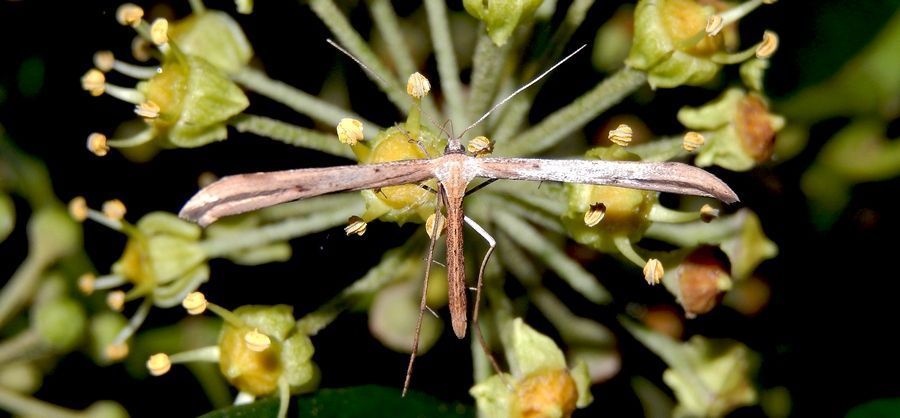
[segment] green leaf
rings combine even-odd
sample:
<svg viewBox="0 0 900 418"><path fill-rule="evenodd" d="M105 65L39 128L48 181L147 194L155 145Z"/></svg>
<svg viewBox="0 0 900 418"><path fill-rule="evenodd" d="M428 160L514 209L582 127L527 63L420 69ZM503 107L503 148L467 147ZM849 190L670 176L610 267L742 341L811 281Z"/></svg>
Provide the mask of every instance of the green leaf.
<svg viewBox="0 0 900 418"><path fill-rule="evenodd" d="M411 391L403 398L399 389L369 385L363 386L335 389L323 389L311 394L292 398L291 407L288 416L325 418L334 417L348 418L359 417L373 418L384 417L422 417L445 418L474 417L474 410L469 406L457 403L452 404L443 402L424 394ZM229 407L206 414L201 418L256 417L274 417L278 410L279 402L277 398L269 398L251 404Z"/></svg>
<svg viewBox="0 0 900 418"><path fill-rule="evenodd" d="M851 409L847 414L845 418L887 418L900 416L900 398L890 398L888 399L880 399L868 402Z"/></svg>

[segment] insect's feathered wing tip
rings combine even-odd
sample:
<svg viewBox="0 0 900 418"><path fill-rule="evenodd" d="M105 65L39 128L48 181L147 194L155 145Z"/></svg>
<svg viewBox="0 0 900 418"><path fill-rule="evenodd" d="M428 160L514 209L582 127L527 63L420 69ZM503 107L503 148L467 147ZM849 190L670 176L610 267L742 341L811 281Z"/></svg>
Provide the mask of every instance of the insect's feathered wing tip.
<svg viewBox="0 0 900 418"><path fill-rule="evenodd" d="M210 207L208 200L209 200L207 190L209 186L206 188L202 189L189 199L182 208L178 214L180 218L196 223L203 227L205 227L217 221L219 217L213 214L215 210L215 206Z"/></svg>

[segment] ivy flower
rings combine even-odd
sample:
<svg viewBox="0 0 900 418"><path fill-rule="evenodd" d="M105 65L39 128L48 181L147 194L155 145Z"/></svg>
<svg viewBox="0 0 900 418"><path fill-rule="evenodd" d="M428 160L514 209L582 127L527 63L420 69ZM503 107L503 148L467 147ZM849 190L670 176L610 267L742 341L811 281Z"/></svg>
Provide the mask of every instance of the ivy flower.
<svg viewBox="0 0 900 418"><path fill-rule="evenodd" d="M581 361L573 368L568 370L563 353L550 338L538 332L524 323L519 317L504 324L502 331L506 356L511 372L492 376L472 387L469 392L475 399L481 416L489 418L558 417L570 417L575 409L585 407L592 402L592 396L589 390L590 378L587 366Z"/></svg>

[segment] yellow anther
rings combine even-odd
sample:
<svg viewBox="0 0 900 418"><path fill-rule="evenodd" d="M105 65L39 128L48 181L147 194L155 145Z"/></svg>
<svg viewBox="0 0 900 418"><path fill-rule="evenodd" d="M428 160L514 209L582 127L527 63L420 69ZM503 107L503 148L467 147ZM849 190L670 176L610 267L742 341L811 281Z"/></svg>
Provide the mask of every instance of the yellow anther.
<svg viewBox="0 0 900 418"><path fill-rule="evenodd" d="M115 220L122 220L127 211L126 207L120 200L116 199L105 201L102 206L102 211L106 217Z"/></svg>
<svg viewBox="0 0 900 418"><path fill-rule="evenodd" d="M255 328L253 331L247 332L244 336L244 341L248 348L253 351L258 352L264 351L270 347L271 343L270 338L266 335L257 331Z"/></svg>
<svg viewBox="0 0 900 418"><path fill-rule="evenodd" d="M86 146L88 150L97 156L102 157L108 154L110 148L108 145L106 136L100 133L91 133L88 137L86 142Z"/></svg>
<svg viewBox="0 0 900 418"><path fill-rule="evenodd" d="M354 234L361 236L366 232L367 227L367 223L361 217L357 216L351 216L348 220L348 225L344 229L346 235L348 236Z"/></svg>
<svg viewBox="0 0 900 418"><path fill-rule="evenodd" d="M646 263L643 269L643 273L646 280L648 284L653 285L659 284L664 274L664 269L662 263L658 259L650 258Z"/></svg>
<svg viewBox="0 0 900 418"><path fill-rule="evenodd" d="M433 239L434 238L433 234L435 225L434 226L436 216L433 212L426 220L425 226L428 236ZM439 237L443 232L446 226L445 223L445 217L441 215L438 215L438 229L437 233Z"/></svg>
<svg viewBox="0 0 900 418"><path fill-rule="evenodd" d="M684 136L682 145L684 150L688 152L693 152L700 147L705 143L705 139L703 135L697 132L693 131L688 131Z"/></svg>
<svg viewBox="0 0 900 418"><path fill-rule="evenodd" d="M588 211L585 212L584 219L584 223L589 227L593 227L600 223L605 216L606 210L606 206L602 203L599 202L591 204L591 205Z"/></svg>
<svg viewBox="0 0 900 418"><path fill-rule="evenodd" d="M202 313L207 309L208 303L206 299L204 294L200 292L192 292L187 295L182 302L182 305L187 311L190 315L197 315Z"/></svg>
<svg viewBox="0 0 900 418"><path fill-rule="evenodd" d="M336 128L338 137L341 143L351 145L355 145L364 139L363 128L362 122L358 120L350 118L342 118Z"/></svg>
<svg viewBox="0 0 900 418"><path fill-rule="evenodd" d="M411 96L417 99L420 99L425 96L430 92L431 86L430 82L425 76L418 72L414 72L408 79L407 88L407 93Z"/></svg>
<svg viewBox="0 0 900 418"><path fill-rule="evenodd" d="M120 290L116 290L108 293L106 299L106 303L109 308L117 312L121 312L123 309L125 301L125 292Z"/></svg>
<svg viewBox="0 0 900 418"><path fill-rule="evenodd" d="M700 216L702 221L707 223L719 217L720 213L720 210L711 206L705 203L700 210Z"/></svg>
<svg viewBox="0 0 900 418"><path fill-rule="evenodd" d="M88 214L88 209L87 204L85 198L81 196L77 196L70 201L68 205L68 210L71 217L75 220L79 222L83 222L87 218Z"/></svg>
<svg viewBox="0 0 900 418"><path fill-rule="evenodd" d="M116 16L117 21L122 25L128 25L134 27L139 26L143 17L144 13L142 8L132 3L124 3L117 9Z"/></svg>
<svg viewBox="0 0 900 418"><path fill-rule="evenodd" d="M105 75L99 69L91 69L82 76L81 81L82 89L88 91L93 96L101 96L105 91Z"/></svg>
<svg viewBox="0 0 900 418"><path fill-rule="evenodd" d="M155 119L159 117L160 111L160 107L154 102L149 100L139 104L135 106L134 112L138 115L146 119Z"/></svg>
<svg viewBox="0 0 900 418"><path fill-rule="evenodd" d="M163 18L157 18L152 24L150 28L150 37L153 43L158 46L164 45L168 43L168 31L169 25L167 19Z"/></svg>
<svg viewBox="0 0 900 418"><path fill-rule="evenodd" d="M756 57L762 59L769 58L774 54L778 47L779 43L779 39L776 33L772 31L764 31L764 33L762 42L759 45L756 50Z"/></svg>
<svg viewBox="0 0 900 418"><path fill-rule="evenodd" d="M95 291L95 286L96 276L91 273L84 273L78 278L77 283L78 289L85 295L90 295Z"/></svg>
<svg viewBox="0 0 900 418"><path fill-rule="evenodd" d="M491 153L493 148L493 144L491 140L484 136L478 136L469 141L467 145L467 151L476 156L482 156L487 155Z"/></svg>
<svg viewBox="0 0 900 418"><path fill-rule="evenodd" d="M168 372L171 368L172 363L171 362L168 355L164 353L156 353L158 354L151 355L147 361L146 366L152 376L160 376Z"/></svg>
<svg viewBox="0 0 900 418"><path fill-rule="evenodd" d="M631 142L633 133L632 128L626 124L620 124L616 129L609 131L608 138L610 141L620 146L625 147Z"/></svg>
<svg viewBox="0 0 900 418"><path fill-rule="evenodd" d="M104 352L106 358L113 361L117 361L123 359L128 355L129 351L129 346L125 343L121 343L117 344L110 344L105 347Z"/></svg>
<svg viewBox="0 0 900 418"><path fill-rule="evenodd" d="M101 71L105 73L109 71L113 68L115 60L114 54L110 51L99 51L94 54L93 59L94 66Z"/></svg>
<svg viewBox="0 0 900 418"><path fill-rule="evenodd" d="M710 36L715 36L721 31L724 26L724 21L721 15L716 14L708 17L706 27L705 29L707 34Z"/></svg>

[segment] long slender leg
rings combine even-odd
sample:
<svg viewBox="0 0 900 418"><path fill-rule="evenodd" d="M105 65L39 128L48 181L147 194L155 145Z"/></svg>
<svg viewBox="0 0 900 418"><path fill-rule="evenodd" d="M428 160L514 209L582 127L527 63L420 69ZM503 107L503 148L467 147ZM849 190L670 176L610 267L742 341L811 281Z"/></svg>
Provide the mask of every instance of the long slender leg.
<svg viewBox="0 0 900 418"><path fill-rule="evenodd" d="M415 331L413 344L402 391L402 397L406 395L410 384L414 364L417 354L421 329L424 315L427 308L427 297L428 281L432 264L438 233L439 222L434 222L427 258L422 293ZM440 188L438 195L438 202L435 206L435 217L440 216L440 210L444 188Z"/></svg>
<svg viewBox="0 0 900 418"><path fill-rule="evenodd" d="M496 241L486 230L469 217L464 217L464 221L474 230L485 239L489 246L483 259L479 269L476 287L476 292L472 319L474 328L484 352L491 363L496 373L502 376L502 371L493 355L492 355L484 337L478 321L481 295L483 284L483 279L486 266L496 246Z"/></svg>
<svg viewBox="0 0 900 418"><path fill-rule="evenodd" d="M467 196L487 186L496 181L498 180L496 179L488 179L484 181L475 186L474 186L466 192Z"/></svg>

